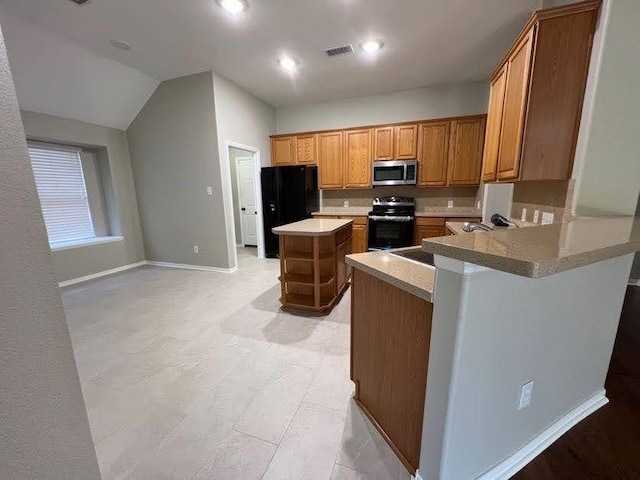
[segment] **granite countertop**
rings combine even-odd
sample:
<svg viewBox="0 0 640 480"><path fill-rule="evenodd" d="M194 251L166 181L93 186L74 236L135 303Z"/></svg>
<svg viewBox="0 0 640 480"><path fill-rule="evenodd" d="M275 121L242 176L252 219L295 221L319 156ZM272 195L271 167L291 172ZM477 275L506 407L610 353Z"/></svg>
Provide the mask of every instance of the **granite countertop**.
<svg viewBox="0 0 640 480"><path fill-rule="evenodd" d="M272 232L277 235L310 236L319 236L330 235L352 223L352 220L330 219L306 219L304 220L288 224L273 228Z"/></svg>
<svg viewBox="0 0 640 480"><path fill-rule="evenodd" d="M430 207L422 209L416 210L415 216L420 217L482 217L481 211L474 207L454 207L450 208L444 207ZM322 215L339 216L343 215L348 216L367 216L373 207L322 207L320 210L312 213L313 216Z"/></svg>
<svg viewBox="0 0 640 480"><path fill-rule="evenodd" d="M454 235L423 240L423 250L435 254L460 260L514 274L532 278L538 278L569 270L630 253L640 250L640 217L601 217L589 219L578 219L571 222L525 228L504 229L500 231L478 232L468 235Z"/></svg>
<svg viewBox="0 0 640 480"><path fill-rule="evenodd" d="M435 268L431 266L396 256L386 252L378 251L348 255L346 259L347 264L427 301L433 303L433 297L435 273Z"/></svg>
<svg viewBox="0 0 640 480"><path fill-rule="evenodd" d="M512 226L506 227L495 227L489 222L481 222L484 224L492 227L498 230L503 230L519 228L526 227L538 226L539 225L534 223L528 222L524 222L520 220L509 219L514 222L519 227ZM463 225L467 222L453 222L449 221L445 223L446 227L452 231L455 235L462 234L468 234L474 232L465 232L463 229Z"/></svg>

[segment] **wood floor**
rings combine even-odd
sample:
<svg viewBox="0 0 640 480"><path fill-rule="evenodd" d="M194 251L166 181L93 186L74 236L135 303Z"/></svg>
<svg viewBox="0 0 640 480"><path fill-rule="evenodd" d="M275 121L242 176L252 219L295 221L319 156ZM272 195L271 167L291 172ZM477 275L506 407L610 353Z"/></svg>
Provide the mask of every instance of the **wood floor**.
<svg viewBox="0 0 640 480"><path fill-rule="evenodd" d="M640 479L640 287L628 287L610 368L605 386L610 403L572 429L514 477L518 480L535 480L596 479L601 480Z"/></svg>

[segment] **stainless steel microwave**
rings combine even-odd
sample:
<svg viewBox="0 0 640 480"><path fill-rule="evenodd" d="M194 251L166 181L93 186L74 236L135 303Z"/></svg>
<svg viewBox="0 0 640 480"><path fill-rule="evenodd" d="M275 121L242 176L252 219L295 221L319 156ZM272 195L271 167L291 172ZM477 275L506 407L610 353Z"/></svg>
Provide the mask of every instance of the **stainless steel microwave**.
<svg viewBox="0 0 640 480"><path fill-rule="evenodd" d="M383 161L373 162L372 177L372 186L395 185L415 185L417 177L417 160L407 160L405 161Z"/></svg>

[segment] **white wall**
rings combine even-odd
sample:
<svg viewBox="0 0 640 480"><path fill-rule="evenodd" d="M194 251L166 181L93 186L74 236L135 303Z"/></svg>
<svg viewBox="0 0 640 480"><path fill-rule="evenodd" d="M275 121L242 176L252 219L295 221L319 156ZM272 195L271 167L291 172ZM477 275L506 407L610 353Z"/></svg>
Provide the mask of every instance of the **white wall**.
<svg viewBox="0 0 640 480"><path fill-rule="evenodd" d="M236 250L233 237L234 225L231 184L227 180L230 176L227 141L259 149L261 166L270 166L271 161L269 136L275 133L276 127L276 112L274 108L228 80L213 74L213 88L215 99L215 108L218 148L222 171L222 180L221 184L226 232L226 246L229 265L235 266L236 260ZM263 218L259 211L259 219ZM262 228L261 223L258 228Z"/></svg>
<svg viewBox="0 0 640 480"><path fill-rule="evenodd" d="M20 106L24 110L35 111L110 127L122 130L126 129L158 85L157 81L128 66L95 54L79 46L60 39L45 29L23 21L14 15L2 13L2 21L5 29L6 41Z"/></svg>
<svg viewBox="0 0 640 480"><path fill-rule="evenodd" d="M127 132L138 199L147 260L173 263L225 268L229 267L225 231L219 227L225 222L222 208L220 165L216 130L215 111L211 71L162 82L133 122ZM208 196L205 189L213 185L213 196ZM200 246L200 254L192 252L195 245Z"/></svg>
<svg viewBox="0 0 640 480"><path fill-rule="evenodd" d="M486 269L464 275L445 270L440 259L436 258L438 269L431 343L435 347L430 353L420 473L423 479L458 480L476 478L512 456L561 418L593 397L602 394L615 338L633 255L620 257L543 278L533 279ZM534 384L531 406L518 411L520 387L532 380ZM448 260L457 265L463 262Z"/></svg>
<svg viewBox="0 0 640 480"><path fill-rule="evenodd" d="M31 139L91 147L99 147L103 151L96 158L101 178L108 188L104 192L107 197L107 210L112 235L119 235L125 237L123 242L94 245L54 252L53 256L57 277L60 282L89 275L145 260L137 201L133 178L128 142L124 131L59 117L32 112L22 111L22 118L27 136Z"/></svg>
<svg viewBox="0 0 640 480"><path fill-rule="evenodd" d="M576 180L573 205L576 213L585 214L611 213L629 215L635 214L640 186L640 99L638 88L640 77L640 62L637 55L640 50L640 2L627 0L604 0L601 9L601 16L594 40L594 45L574 166L573 176Z"/></svg>
<svg viewBox="0 0 640 480"><path fill-rule="evenodd" d="M0 221L0 339L0 479L100 479L100 475L61 298L57 284L40 205L29 161L25 137L2 36L0 31L0 172L0 204L2 208Z"/></svg>
<svg viewBox="0 0 640 480"><path fill-rule="evenodd" d="M475 82L452 85L436 86L412 90L338 100L320 103L287 107L277 109L277 133L290 133L377 124L389 123L476 114L482 114L487 112L489 89L487 82Z"/></svg>

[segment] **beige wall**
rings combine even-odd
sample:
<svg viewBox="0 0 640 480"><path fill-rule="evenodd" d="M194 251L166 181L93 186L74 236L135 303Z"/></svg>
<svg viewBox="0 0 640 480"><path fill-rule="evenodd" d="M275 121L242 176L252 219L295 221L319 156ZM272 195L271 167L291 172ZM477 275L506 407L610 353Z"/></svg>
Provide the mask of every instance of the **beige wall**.
<svg viewBox="0 0 640 480"><path fill-rule="evenodd" d="M88 147L100 147L101 153L96 156L101 178L105 184L106 207L110 225L111 235L124 236L124 241L112 243L87 246L54 252L53 257L57 277L60 282L92 274L141 261L145 258L135 189L133 181L128 142L124 131L55 116L23 111L22 118L27 137L31 139L56 142Z"/></svg>
<svg viewBox="0 0 640 480"><path fill-rule="evenodd" d="M130 148L147 260L224 268L229 268L225 231L220 227L225 221L222 203L220 165L216 132L215 111L211 71L162 82L133 122L127 132ZM213 196L207 196L206 186L213 186ZM194 244L200 247L200 254L193 253Z"/></svg>
<svg viewBox="0 0 640 480"><path fill-rule="evenodd" d="M344 99L320 103L287 107L277 109L277 133L290 133L377 124L486 113L489 93L488 83L475 82L452 85L446 85L375 95Z"/></svg>
<svg viewBox="0 0 640 480"><path fill-rule="evenodd" d="M62 303L60 296L39 201L28 157L25 137L2 36L0 31L0 164L1 176L0 201L2 212L0 219L0 331L0 479L99 479L100 475Z"/></svg>
<svg viewBox="0 0 640 480"><path fill-rule="evenodd" d="M640 78L640 62L637 55L640 50L640 2L628 0L603 0L599 24L594 40L594 46L576 155L573 176L576 180L574 207L577 214L611 213L630 215L635 214L640 186L640 96L638 92L638 82Z"/></svg>

